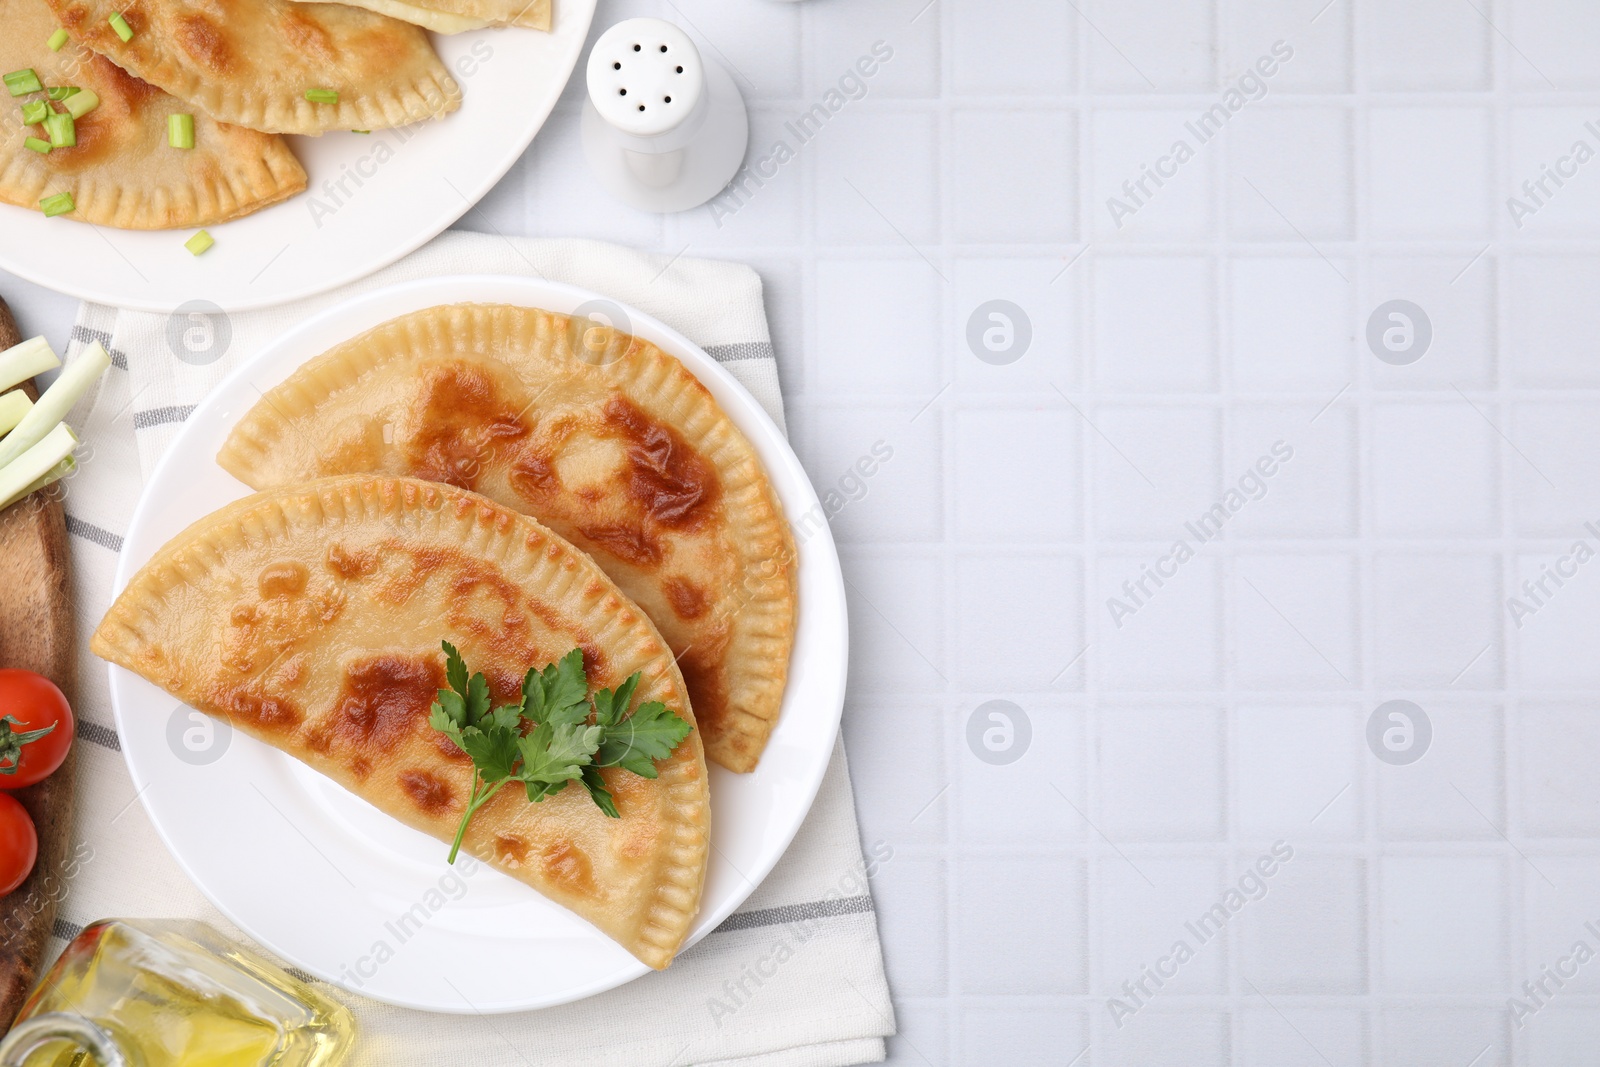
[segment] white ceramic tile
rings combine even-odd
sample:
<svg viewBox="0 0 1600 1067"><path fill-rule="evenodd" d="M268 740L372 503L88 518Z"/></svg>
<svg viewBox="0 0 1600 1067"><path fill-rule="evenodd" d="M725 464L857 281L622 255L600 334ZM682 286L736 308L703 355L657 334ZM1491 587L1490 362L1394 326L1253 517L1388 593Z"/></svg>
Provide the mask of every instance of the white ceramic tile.
<svg viewBox="0 0 1600 1067"><path fill-rule="evenodd" d="M1222 1064L1230 1063L1230 1029L1228 1015L1219 1012L1174 1009L1158 1005L1145 1008L1119 1030L1106 1020L1106 1012L1095 1015L1095 1041L1092 1051L1095 1067L1180 1067L1195 1063Z"/></svg>
<svg viewBox="0 0 1600 1067"><path fill-rule="evenodd" d="M1245 390L1276 390L1301 389L1330 394L1353 379L1352 356L1357 340L1352 331L1352 289L1319 258L1310 253L1293 257L1238 257L1230 264L1231 366L1234 388Z"/></svg>
<svg viewBox="0 0 1600 1067"><path fill-rule="evenodd" d="M660 244L663 226L661 217L640 212L611 198L591 180L578 183L562 180L565 174L590 174L583 153L578 122L552 122L547 125L524 158L531 170L526 179L530 204L528 211L531 220L536 218L538 235L550 237L575 237L654 246ZM463 217L464 228L494 233L494 229L476 210Z"/></svg>
<svg viewBox="0 0 1600 1067"><path fill-rule="evenodd" d="M1376 0L1362 7L1361 38L1369 85L1378 90L1439 90L1487 88L1489 79L1488 55L1492 29L1477 10L1453 0L1411 0L1403 5Z"/></svg>
<svg viewBox="0 0 1600 1067"><path fill-rule="evenodd" d="M852 646L850 689L856 691L923 693L940 689L951 671L942 654L942 566L937 559L894 552L853 549L846 545L840 552L849 609Z"/></svg>
<svg viewBox="0 0 1600 1067"><path fill-rule="evenodd" d="M1093 334L1096 381L1111 388L1145 391L1181 391L1211 387L1217 379L1214 264L1199 257L1096 256L1093 265Z"/></svg>
<svg viewBox="0 0 1600 1067"><path fill-rule="evenodd" d="M894 1010L897 1032L886 1039L887 1063L891 1067L944 1067L951 1062L948 1053L950 1024L943 1000L903 999L896 996Z"/></svg>
<svg viewBox="0 0 1600 1067"><path fill-rule="evenodd" d="M1230 649L1237 687L1249 689L1348 689L1359 685L1360 594L1358 561L1349 555L1272 555L1243 553L1235 560L1230 591L1234 610Z"/></svg>
<svg viewBox="0 0 1600 1067"><path fill-rule="evenodd" d="M1266 497L1241 509L1228 523L1228 536L1243 538L1276 537L1337 537L1355 534L1358 521L1357 489L1358 455L1354 413L1333 400L1344 388L1329 390L1327 400L1304 404L1234 405L1229 413L1229 453L1225 468L1229 484L1236 488L1252 473L1268 472Z"/></svg>
<svg viewBox="0 0 1600 1067"><path fill-rule="evenodd" d="M954 416L954 448L953 497L957 535L966 543L1067 541L1081 538L1081 419L1065 416L1058 402L1040 410L962 410Z"/></svg>
<svg viewBox="0 0 1600 1067"><path fill-rule="evenodd" d="M1503 988L1509 976L1505 864L1498 858L1462 856L1419 856L1387 855L1378 860L1380 979L1390 993L1441 993Z"/></svg>
<svg viewBox="0 0 1600 1067"><path fill-rule="evenodd" d="M1145 691L1204 690L1217 688L1221 683L1222 605L1221 569L1216 560L1200 555L1181 563L1159 551L1148 557L1102 555L1098 561L1098 581L1105 603L1090 605L1092 646L1089 654L1097 659L1102 684L1112 689ZM1147 582L1148 596L1130 596L1121 589L1124 581L1139 581L1144 566L1177 571L1161 588Z"/></svg>
<svg viewBox="0 0 1600 1067"><path fill-rule="evenodd" d="M1074 860L967 855L956 861L958 912L955 943L962 992L974 994L1061 994L1085 992L1086 885L1082 863ZM1042 909L1038 903L1048 900L1051 906Z"/></svg>
<svg viewBox="0 0 1600 1067"><path fill-rule="evenodd" d="M1228 128L1229 168L1226 188L1231 228L1240 238L1292 242L1348 238L1353 231L1351 122L1349 113L1341 108L1301 106L1263 106L1254 111L1241 113ZM1344 267L1329 265L1328 269L1348 280L1352 275Z"/></svg>
<svg viewBox="0 0 1600 1067"><path fill-rule="evenodd" d="M1550 855L1534 850L1520 868L1526 923L1521 956L1514 963L1511 996L1521 1003L1522 1011L1516 1014L1524 1029L1544 1018L1544 1001L1600 993L1600 970L1591 966L1600 951L1600 937L1590 927L1600 928L1590 904L1600 890L1600 867L1593 856ZM1523 981L1529 982L1533 989L1523 989Z"/></svg>
<svg viewBox="0 0 1600 1067"><path fill-rule="evenodd" d="M1600 188L1591 172L1596 149L1600 144L1600 122L1585 108L1543 106L1518 108L1511 110L1508 161L1509 186L1499 201L1499 209L1519 237L1559 238L1570 235L1594 236L1600 229L1594 213L1600 209Z"/></svg>
<svg viewBox="0 0 1600 1067"><path fill-rule="evenodd" d="M1485 109L1453 107L1375 107L1368 113L1369 217L1373 234L1381 238L1439 236L1487 240L1493 233L1490 214L1490 113Z"/></svg>
<svg viewBox="0 0 1600 1067"><path fill-rule="evenodd" d="M1474 252L1452 257L1417 257L1377 256L1367 266L1367 300L1362 306L1356 341L1358 360L1365 366L1374 384L1385 389L1437 389L1454 394L1454 388L1487 387L1494 383L1496 342L1495 287L1496 256ZM1367 337L1368 323L1375 318L1383 329L1396 324L1381 308L1396 299L1409 301L1423 310L1431 336L1429 347L1416 362L1397 366L1378 359Z"/></svg>
<svg viewBox="0 0 1600 1067"><path fill-rule="evenodd" d="M940 212L937 121L932 113L877 110L842 111L814 141L816 164L816 209L815 232L819 240L830 245L886 245L902 249L907 241L926 250L938 240Z"/></svg>
<svg viewBox="0 0 1600 1067"><path fill-rule="evenodd" d="M804 38L808 46L805 73L806 88L819 99L828 88L837 88L840 78L876 61L876 71L869 82L872 99L924 99L939 95L941 62L940 25L941 9L926 10L926 0L861 0L853 5L849 18L842 19L809 5L802 9ZM759 71L751 71L749 76L759 79Z"/></svg>
<svg viewBox="0 0 1600 1067"><path fill-rule="evenodd" d="M914 408L818 407L795 420L796 437L804 441L805 463L835 537L840 542L916 542L937 540L942 533L943 487L941 417L933 410L917 416Z"/></svg>
<svg viewBox="0 0 1600 1067"><path fill-rule="evenodd" d="M1182 110L1106 109L1095 112L1092 124L1093 186L1089 197L1094 236L1101 244L1142 239L1165 240L1202 237L1212 230L1212 180L1215 152L1192 152L1192 139L1183 128L1191 114Z"/></svg>
<svg viewBox="0 0 1600 1067"><path fill-rule="evenodd" d="M1306 848L1296 848L1285 838L1283 843L1295 852L1270 878L1261 879L1267 893L1249 909L1241 924L1240 977L1269 997L1278 994L1360 994L1367 988L1367 937L1366 862L1360 858L1321 856Z"/></svg>
<svg viewBox="0 0 1600 1067"><path fill-rule="evenodd" d="M952 778L945 761L941 711L937 700L906 701L865 696L851 698L844 711L843 726L853 776L883 784L884 788L857 792L857 810L864 842L885 841L892 847L943 842L947 823L948 791Z"/></svg>
<svg viewBox="0 0 1600 1067"><path fill-rule="evenodd" d="M1024 1063L1070 1063L1076 1055L1081 1063L1089 1063L1088 1058L1079 1054L1090 1046L1088 1019L1082 1015L1060 1008L1019 1006L999 1008L965 1008L961 1017L963 1040L961 1062L972 1067L1004 1067Z"/></svg>
<svg viewBox="0 0 1600 1067"><path fill-rule="evenodd" d="M1097 918L1095 954L1101 985L1094 991L1109 997L1132 997L1137 991L1150 990L1159 997L1224 993L1227 958L1227 939L1205 926L1206 940L1196 933L1194 925L1224 895L1225 879L1218 860L1140 855L1126 859L1107 857L1097 865L1091 905Z"/></svg>
<svg viewBox="0 0 1600 1067"><path fill-rule="evenodd" d="M1239 1063L1247 1067L1325 1067L1329 1064L1359 1064L1367 1062L1366 1021L1361 1012L1353 1010L1283 1009L1271 1006L1241 1012L1238 1024Z"/></svg>
<svg viewBox="0 0 1600 1067"><path fill-rule="evenodd" d="M1374 529L1379 535L1407 537L1455 535L1486 535L1498 531L1498 463L1501 439L1494 422L1501 414L1486 400L1459 396L1430 403L1376 405L1372 412L1370 487Z"/></svg>
<svg viewBox="0 0 1600 1067"><path fill-rule="evenodd" d="M1580 10L1553 0L1515 0L1509 4L1502 32L1517 45L1508 61L1513 84L1518 89L1538 90L1592 88L1600 84L1600 74L1588 60L1600 46L1600 25L1587 18L1573 16Z"/></svg>
<svg viewBox="0 0 1600 1067"><path fill-rule="evenodd" d="M1216 839L1225 832L1227 813L1226 741L1223 715L1213 707L1152 707L1144 705L1101 705L1094 716L1095 730L1091 757L1098 784L1099 803L1094 823L1114 841L1172 840L1185 841Z"/></svg>
<svg viewBox="0 0 1600 1067"><path fill-rule="evenodd" d="M956 4L943 8L943 16L950 24L952 87L962 96L996 94L1046 93L1067 94L1076 89L1076 34L1083 23L1067 5L986 5Z"/></svg>
<svg viewBox="0 0 1600 1067"><path fill-rule="evenodd" d="M1083 577L1081 560L1073 556L1020 553L1012 555L962 553L955 561L955 605L956 645L946 667L958 683L981 692L1003 677L1009 687L1021 691L1079 687L1082 678L1083 622Z"/></svg>
<svg viewBox="0 0 1600 1067"><path fill-rule="evenodd" d="M1238 798L1238 824L1251 840L1282 838L1291 842L1318 838L1351 837L1360 828L1363 799L1357 785L1361 778L1362 718L1344 703L1313 706L1251 705L1238 710L1235 744L1235 792Z"/></svg>
<svg viewBox="0 0 1600 1067"><path fill-rule="evenodd" d="M1457 1067L1465 1063L1473 1063L1473 1067L1503 1067L1511 1063L1504 1008L1487 1009L1449 1008L1395 1008L1382 1011L1377 1027L1377 1044L1384 1062L1419 1067Z"/></svg>
<svg viewBox="0 0 1600 1067"><path fill-rule="evenodd" d="M1197 407L1109 407L1071 412L1075 419L1087 418L1086 435L1091 458L1094 528L1101 536L1160 541L1164 547L1181 537L1196 541L1183 525L1203 515L1224 496L1219 469L1219 421L1213 409Z"/></svg>
<svg viewBox="0 0 1600 1067"><path fill-rule="evenodd" d="M735 0L705 0L696 5L692 22L685 18L681 23L693 36L704 58L721 63L739 80L741 91L754 100L788 100L799 94L801 86L799 49L773 49L767 43L773 40L797 38L800 30L800 8L780 5L751 5ZM676 14L668 9L661 17L673 19Z"/></svg>
<svg viewBox="0 0 1600 1067"><path fill-rule="evenodd" d="M1520 791L1516 810L1522 814L1517 828L1523 834L1536 837L1591 837L1600 833L1600 778L1593 773L1595 753L1600 751L1600 724L1582 704L1531 704L1512 718L1519 769Z"/></svg>
<svg viewBox="0 0 1600 1067"><path fill-rule="evenodd" d="M1090 84L1094 89L1111 92L1156 92L1203 91L1214 87L1213 4L1199 1L1175 5L1157 0L1098 0L1083 4L1084 19L1088 22Z"/></svg>
<svg viewBox="0 0 1600 1067"><path fill-rule="evenodd" d="M1528 1024L1526 1032L1518 1035L1525 1041L1528 1052L1528 1062L1540 1064L1554 1064L1578 1062L1590 1055L1600 1037L1600 1020L1596 1019L1593 1008L1556 1003L1538 1015L1535 1021Z"/></svg>
<svg viewBox="0 0 1600 1067"><path fill-rule="evenodd" d="M885 959L892 990L896 996L938 995L945 993L948 984L946 939L925 937L929 922L943 927L946 920L946 864L941 860L911 855L900 855L881 867L872 884L881 936L903 947Z"/></svg>
<svg viewBox="0 0 1600 1067"><path fill-rule="evenodd" d="M1600 331L1600 302L1592 298L1600 283L1600 262L1591 257L1560 255L1525 255L1509 258L1506 345L1508 376L1517 385L1559 388L1572 386L1592 388L1600 384L1600 363L1588 357L1587 342Z"/></svg>
<svg viewBox="0 0 1600 1067"><path fill-rule="evenodd" d="M1492 556L1463 554L1383 552L1374 558L1372 575L1373 597L1370 607L1374 645L1373 677L1380 685L1435 688L1493 686L1502 677L1503 643L1501 588L1498 560Z"/></svg>
<svg viewBox="0 0 1600 1067"><path fill-rule="evenodd" d="M953 265L952 288L956 327L950 340L954 352L956 389L965 394L976 392L1012 392L1034 396L1072 387L1080 378L1085 357L1076 335L1081 318L1080 299L1089 267L1086 259L1073 263L1067 258L958 258ZM993 301L1004 301L1012 307L992 306Z"/></svg>
<svg viewBox="0 0 1600 1067"><path fill-rule="evenodd" d="M951 115L951 156L950 207L955 240L964 243L1065 243L1076 238L1076 132L1072 114L1064 110L962 110Z"/></svg>
<svg viewBox="0 0 1600 1067"><path fill-rule="evenodd" d="M1227 5L1227 29L1223 44L1226 73L1252 65L1262 56L1271 55L1274 43L1285 41L1293 51L1271 83L1275 91L1339 92L1349 88L1351 5L1344 3L1327 4L1326 0L1232 0Z"/></svg>
<svg viewBox="0 0 1600 1067"><path fill-rule="evenodd" d="M817 265L817 342L813 351L817 385L836 394L879 394L893 391L922 401L932 397L944 382L937 333L940 279L923 260L899 258L884 260L828 260Z"/></svg>
<svg viewBox="0 0 1600 1067"><path fill-rule="evenodd" d="M1378 823L1385 838L1441 840L1468 839L1497 840L1506 826L1504 757L1505 743L1501 715L1496 708L1429 701L1424 708L1432 729L1430 744L1422 758L1407 765L1393 765L1375 761L1378 801Z"/></svg>
<svg viewBox="0 0 1600 1067"><path fill-rule="evenodd" d="M1591 503L1600 499L1600 466L1592 461L1600 445L1600 401L1574 399L1555 401L1522 401L1513 408L1505 431L1516 447L1509 466L1515 532L1523 535L1555 538L1568 545L1575 540L1595 537L1584 525L1592 521L1600 527L1600 507Z"/></svg>
<svg viewBox="0 0 1600 1067"><path fill-rule="evenodd" d="M1011 702L1020 708L1028 723L1028 746L1014 763L992 765L972 749L970 724L975 714L984 729L1000 726L982 710L989 700L976 698L958 707L950 728L957 736L955 776L962 845L970 848L1005 842L1037 847L1042 839L1057 843L1083 840L1090 828L1083 815L1087 812L1083 711L1019 695ZM1017 727L1012 723L1011 745L1019 744Z"/></svg>
<svg viewBox="0 0 1600 1067"><path fill-rule="evenodd" d="M797 244L802 233L805 155L815 151L816 140L802 148L798 139L784 125L794 116L779 108L759 107L750 110L751 134L743 168L724 191L706 205L673 217L679 243L704 252L716 248L747 248L754 244Z"/></svg>
<svg viewBox="0 0 1600 1067"><path fill-rule="evenodd" d="M1541 552L1519 555L1514 561L1514 585L1506 601L1510 653L1518 667L1520 682L1528 691L1590 689L1600 686L1600 658L1593 654L1600 636L1600 565L1593 565L1600 541L1586 530L1580 536Z"/></svg>

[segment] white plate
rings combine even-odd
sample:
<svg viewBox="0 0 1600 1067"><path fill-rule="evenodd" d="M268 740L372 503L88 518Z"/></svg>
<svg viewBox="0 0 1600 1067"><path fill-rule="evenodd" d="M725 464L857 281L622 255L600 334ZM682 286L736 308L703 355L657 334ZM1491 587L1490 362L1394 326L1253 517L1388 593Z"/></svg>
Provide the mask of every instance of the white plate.
<svg viewBox="0 0 1600 1067"><path fill-rule="evenodd" d="M597 0L557 0L552 33L514 28L433 37L435 48L463 90L463 107L441 120L363 135L343 132L288 139L308 174L309 190L293 199L239 220L207 228L218 243L199 258L183 247L192 230L137 232L85 225L16 206L0 205L0 267L41 285L91 301L147 311L168 312L191 300L207 300L231 312L270 306L326 292L389 265L433 238L471 209L524 153L561 95L586 40Z"/></svg>
<svg viewBox="0 0 1600 1067"><path fill-rule="evenodd" d="M400 1006L443 1012L511 1012L563 1003L604 991L647 973L646 967L590 925L507 876L481 865L469 879L444 863L447 846L398 823L285 754L241 734L189 738L204 751L196 757L182 734L208 722L132 672L110 668L111 694L123 750L141 799L165 843L200 890L237 925L285 960L346 989ZM713 857L692 941L708 933L745 900L781 857L806 815L830 759L843 705L847 649L843 579L826 524L799 546L799 626L782 716L757 771L743 776L712 767ZM464 301L503 302L569 312L597 297L573 287L529 279L462 277L413 282L366 294L309 320L264 350L212 392L185 424L148 483L127 534L116 578L118 591L159 547L189 524L249 491L215 464L214 457L237 420L269 389L311 357L393 317L429 306ZM820 505L787 441L750 395L718 364L679 333L626 308L633 331L678 357L706 386L759 452L791 521ZM420 905L417 921L401 929L399 918Z"/></svg>

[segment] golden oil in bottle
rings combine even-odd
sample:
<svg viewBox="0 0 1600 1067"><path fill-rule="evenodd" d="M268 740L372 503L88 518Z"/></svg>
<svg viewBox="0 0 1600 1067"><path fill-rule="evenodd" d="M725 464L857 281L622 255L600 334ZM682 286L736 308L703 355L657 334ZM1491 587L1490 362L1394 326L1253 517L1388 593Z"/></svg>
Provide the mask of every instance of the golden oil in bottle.
<svg viewBox="0 0 1600 1067"><path fill-rule="evenodd" d="M355 1034L350 1011L266 960L229 943L208 926L192 921L110 920L87 926L37 985L0 1049L0 1067L303 1067L334 1067L345 1059Z"/></svg>

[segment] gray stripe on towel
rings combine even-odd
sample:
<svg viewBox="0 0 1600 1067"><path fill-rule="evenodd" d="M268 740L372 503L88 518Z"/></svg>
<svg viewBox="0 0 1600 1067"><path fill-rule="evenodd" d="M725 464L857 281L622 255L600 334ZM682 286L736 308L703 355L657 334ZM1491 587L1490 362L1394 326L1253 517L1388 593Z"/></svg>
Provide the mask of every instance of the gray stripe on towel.
<svg viewBox="0 0 1600 1067"><path fill-rule="evenodd" d="M65 520L67 531L71 534L92 542L117 553L121 552L123 545L123 537L67 513Z"/></svg>
<svg viewBox="0 0 1600 1067"><path fill-rule="evenodd" d="M729 916L714 932L721 933L844 915L874 912L873 899L868 894L738 913Z"/></svg>
<svg viewBox="0 0 1600 1067"><path fill-rule="evenodd" d="M134 422L135 430L166 424L183 422L195 411L195 405L179 405L152 409L135 413Z"/></svg>
<svg viewBox="0 0 1600 1067"><path fill-rule="evenodd" d="M101 724L78 718L76 724L76 733L78 737L90 742L115 751L121 751L120 739L114 729Z"/></svg>
<svg viewBox="0 0 1600 1067"><path fill-rule="evenodd" d="M719 362L726 362L756 359L776 359L775 349L770 342L745 342L739 343L705 346L706 353Z"/></svg>

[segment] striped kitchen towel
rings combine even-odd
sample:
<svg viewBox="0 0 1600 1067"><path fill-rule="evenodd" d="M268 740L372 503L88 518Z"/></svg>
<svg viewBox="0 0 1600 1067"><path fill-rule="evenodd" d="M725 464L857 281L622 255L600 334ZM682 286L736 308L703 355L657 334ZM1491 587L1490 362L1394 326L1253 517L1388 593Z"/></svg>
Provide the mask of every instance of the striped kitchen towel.
<svg viewBox="0 0 1600 1067"><path fill-rule="evenodd" d="M747 266L681 258L669 260L599 243L448 233L405 260L353 287L277 309L228 314L197 301L164 315L82 306L68 355L97 340L111 352L115 367L74 418L84 440L83 463L67 489L82 653L78 710L81 763L77 834L84 861L62 904L56 932L62 940L101 917L199 917L246 941L190 883L158 838L134 792L110 714L106 666L87 653L88 634L110 604L117 554L143 482L183 421L213 386L267 341L308 316L361 291L411 279L458 274L535 275L592 289L658 318L700 344L745 385L782 428L783 406L759 277ZM842 742L809 817L786 856L741 910L676 960L671 969L575 1004L517 1015L470 1017L423 1014L335 993L354 1007L364 1033L355 1062L390 1067L499 1063L658 1067L716 1063L769 1067L833 1067L881 1060L894 1025L869 885L872 872L892 853L882 842L862 853Z"/></svg>

